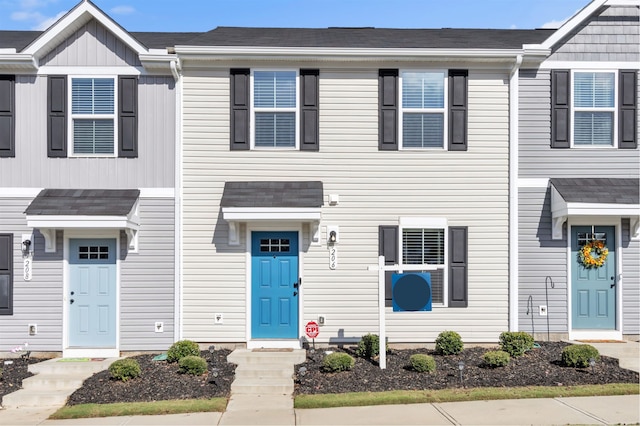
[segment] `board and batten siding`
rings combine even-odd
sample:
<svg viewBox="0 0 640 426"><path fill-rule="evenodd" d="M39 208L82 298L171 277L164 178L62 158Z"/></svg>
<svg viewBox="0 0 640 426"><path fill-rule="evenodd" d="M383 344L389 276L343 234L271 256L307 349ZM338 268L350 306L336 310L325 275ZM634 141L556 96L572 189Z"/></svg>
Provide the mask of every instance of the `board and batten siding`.
<svg viewBox="0 0 640 426"><path fill-rule="evenodd" d="M552 61L640 61L640 9L639 7L630 6L618 7L613 6L603 8L600 14L591 18L580 26L571 34L567 36L567 41L558 46L548 58Z"/></svg>
<svg viewBox="0 0 640 426"><path fill-rule="evenodd" d="M638 177L640 173L640 149L592 148L551 149L550 145L551 117L550 70L521 70L519 80L520 90L519 109L519 178L576 177L592 177L595 169L602 177L621 178Z"/></svg>
<svg viewBox="0 0 640 426"><path fill-rule="evenodd" d="M550 203L550 190L546 188L519 188L519 233L518 237L519 257L518 267L519 273L518 281L519 293L518 301L519 327L521 331L540 333L566 333L568 328L567 243L565 230L563 240L551 240L552 226ZM538 315L539 305L547 305L548 309L549 330L547 330L547 318Z"/></svg>
<svg viewBox="0 0 640 426"><path fill-rule="evenodd" d="M173 77L157 76L143 76L139 77L138 158L81 158L47 158L47 76L20 76L16 76L16 158L0 158L0 187L94 188L111 189L140 188L173 188L175 178L175 84Z"/></svg>
<svg viewBox="0 0 640 426"><path fill-rule="evenodd" d="M136 53L96 20L92 19L76 31L40 60L40 66L93 66L97 67L104 66L129 66L138 67L142 66Z"/></svg>
<svg viewBox="0 0 640 426"><path fill-rule="evenodd" d="M508 91L506 72L471 70L469 74L469 150L465 152L418 150L389 152L378 151L378 69L320 69L320 152L277 150L229 151L229 69L184 70L184 132L183 337L203 342L245 342L246 318L246 226L241 227L240 247L228 246L228 224L221 218L220 201L225 181L272 180L322 180L325 194L340 194L339 205L322 207L321 245L301 244L302 284L300 297L301 324L325 314L327 324L321 328L318 340L326 342L339 337L356 338L378 330L378 291L377 272L366 270L369 265L378 265L378 225L396 225L400 216L447 218L449 226L469 226L469 308L437 308L427 313L394 313L388 308L387 329L390 342L432 342L442 330L449 329L459 331L466 342L496 341L500 332L508 329ZM326 225L340 225L338 269L330 271L326 237ZM214 325L214 313L223 313L225 323Z"/></svg>

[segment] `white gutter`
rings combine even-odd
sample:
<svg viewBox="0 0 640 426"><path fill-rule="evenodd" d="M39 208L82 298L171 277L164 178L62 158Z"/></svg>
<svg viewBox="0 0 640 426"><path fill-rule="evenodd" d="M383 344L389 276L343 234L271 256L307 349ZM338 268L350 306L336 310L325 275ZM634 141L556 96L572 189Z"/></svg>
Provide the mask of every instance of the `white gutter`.
<svg viewBox="0 0 640 426"><path fill-rule="evenodd" d="M182 255L182 150L182 82L181 69L178 58L170 61L170 69L175 82L176 97L175 104L175 146L174 209L174 307L174 341L181 340L183 335L182 320L183 282L182 270L183 266Z"/></svg>
<svg viewBox="0 0 640 426"><path fill-rule="evenodd" d="M518 187L517 183L519 172L518 166L519 160L519 72L523 59L523 55L518 55L510 73L509 88L509 206L509 331L518 331L518 321L519 307L518 303L519 293L518 283L519 269L518 265L519 259L518 251L519 249L519 243L518 239L519 231L518 222L519 218L518 199Z"/></svg>

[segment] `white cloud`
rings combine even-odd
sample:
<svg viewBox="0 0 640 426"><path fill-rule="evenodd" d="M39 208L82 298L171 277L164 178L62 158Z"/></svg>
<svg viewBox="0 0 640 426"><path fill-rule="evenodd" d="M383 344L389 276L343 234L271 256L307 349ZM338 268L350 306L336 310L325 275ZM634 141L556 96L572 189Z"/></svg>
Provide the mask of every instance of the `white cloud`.
<svg viewBox="0 0 640 426"><path fill-rule="evenodd" d="M120 5L122 6L117 6L110 9L110 12L115 15L128 15L132 14L136 11L134 7L125 5Z"/></svg>
<svg viewBox="0 0 640 426"><path fill-rule="evenodd" d="M10 15L11 20L22 22L24 22L30 25L32 29L43 30L47 28L55 22L66 13L66 11L60 12L53 16L46 15L43 10L49 6L56 4L59 0L19 0L17 5L19 9Z"/></svg>
<svg viewBox="0 0 640 426"><path fill-rule="evenodd" d="M36 29L41 31L45 30L55 23L56 21L66 14L66 12L61 12L56 15L56 16L43 19L37 26Z"/></svg>
<svg viewBox="0 0 640 426"><path fill-rule="evenodd" d="M517 25L515 24L511 24L510 29L517 29Z"/></svg>
<svg viewBox="0 0 640 426"><path fill-rule="evenodd" d="M541 27L541 28L546 29L556 29L563 25L567 20L568 19L563 19L565 20L554 20L544 23Z"/></svg>

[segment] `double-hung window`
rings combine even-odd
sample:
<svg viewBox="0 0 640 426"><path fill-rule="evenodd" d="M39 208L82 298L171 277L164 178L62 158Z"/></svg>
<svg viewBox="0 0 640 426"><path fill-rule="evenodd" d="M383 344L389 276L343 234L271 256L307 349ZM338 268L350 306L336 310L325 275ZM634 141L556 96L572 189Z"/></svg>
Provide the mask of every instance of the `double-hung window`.
<svg viewBox="0 0 640 426"><path fill-rule="evenodd" d="M116 156L115 135L117 135L115 106L116 92L115 78L107 77L96 78L92 77L70 77L71 109L70 132L72 136L72 151L74 156Z"/></svg>
<svg viewBox="0 0 640 426"><path fill-rule="evenodd" d="M401 105L401 147L405 149L424 148L444 148L447 135L447 116L446 112L447 98L447 74L443 71L405 71L400 73L401 81L400 87Z"/></svg>
<svg viewBox="0 0 640 426"><path fill-rule="evenodd" d="M616 137L616 73L603 71L593 72L576 71L573 75L573 144L577 147L583 146L598 147L606 146L611 147L615 145Z"/></svg>
<svg viewBox="0 0 640 426"><path fill-rule="evenodd" d="M446 299L445 290L447 257L446 242L447 229L446 220L430 220L403 218L400 223L401 253L401 261L403 265L425 265L425 272L431 273L432 303L443 305Z"/></svg>
<svg viewBox="0 0 640 426"><path fill-rule="evenodd" d="M298 104L298 72L294 70L254 70L252 74L252 131L254 148L286 148L295 149L298 145L299 135L298 125L299 121Z"/></svg>

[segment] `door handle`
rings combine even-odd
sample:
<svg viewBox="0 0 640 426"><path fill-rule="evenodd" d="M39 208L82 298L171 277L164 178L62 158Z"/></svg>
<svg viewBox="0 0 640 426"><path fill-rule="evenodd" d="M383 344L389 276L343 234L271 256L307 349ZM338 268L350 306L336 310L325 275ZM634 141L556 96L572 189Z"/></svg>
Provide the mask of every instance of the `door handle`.
<svg viewBox="0 0 640 426"><path fill-rule="evenodd" d="M74 291L72 291L69 293L73 296L74 295Z"/></svg>
<svg viewBox="0 0 640 426"><path fill-rule="evenodd" d="M73 304L74 303L74 299L70 299L70 304Z"/></svg>
<svg viewBox="0 0 640 426"><path fill-rule="evenodd" d="M297 290L296 292L295 290L293 293L293 296L297 296L298 294Z"/></svg>
<svg viewBox="0 0 640 426"><path fill-rule="evenodd" d="M613 282L610 286L610 288L614 288L616 285L615 276L611 276L610 279L614 281Z"/></svg>
<svg viewBox="0 0 640 426"><path fill-rule="evenodd" d="M299 278L298 282L295 282L293 285L294 288L299 288L302 284L302 278Z"/></svg>

